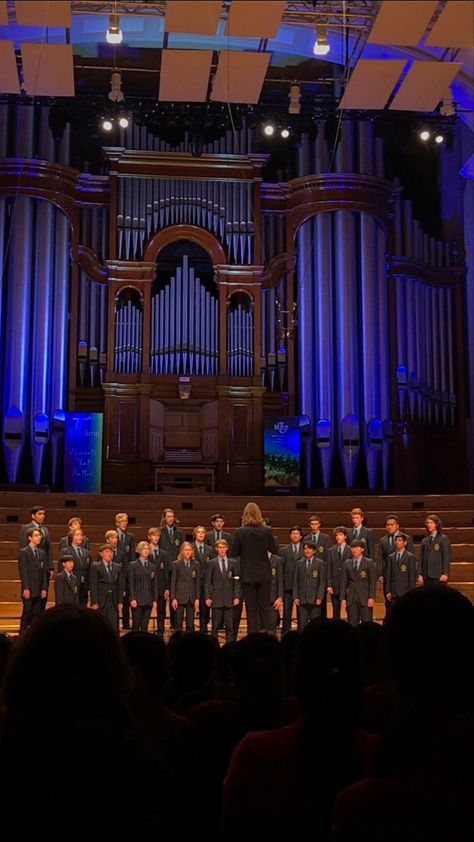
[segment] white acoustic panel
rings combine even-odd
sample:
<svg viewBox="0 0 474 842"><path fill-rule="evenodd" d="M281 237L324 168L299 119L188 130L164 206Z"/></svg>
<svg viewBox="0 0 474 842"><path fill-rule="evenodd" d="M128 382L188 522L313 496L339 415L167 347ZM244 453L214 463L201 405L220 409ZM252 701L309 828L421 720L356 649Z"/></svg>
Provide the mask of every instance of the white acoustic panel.
<svg viewBox="0 0 474 842"><path fill-rule="evenodd" d="M5 94L11 93L20 94L20 87L14 45L14 41L1 41L0 56L0 93Z"/></svg>
<svg viewBox="0 0 474 842"><path fill-rule="evenodd" d="M212 58L212 51L167 49L162 51L160 76L159 101L177 101L202 102L206 101Z"/></svg>
<svg viewBox="0 0 474 842"><path fill-rule="evenodd" d="M44 44L23 43L21 47L24 76L24 83L26 91L29 96L75 96L72 45L64 44Z"/></svg>
<svg viewBox="0 0 474 842"><path fill-rule="evenodd" d="M447 91L452 81L462 67L461 63L433 61L414 61L393 100L390 106L390 110L400 110L429 112L434 110Z"/></svg>
<svg viewBox="0 0 474 842"><path fill-rule="evenodd" d="M360 59L354 68L339 106L340 109L357 109L380 110L384 108L406 64L406 59L380 60Z"/></svg>
<svg viewBox="0 0 474 842"><path fill-rule="evenodd" d="M400 2L396 0L385 0L382 3L373 26L367 40L371 43L408 46L416 46L421 39L430 20L438 5L437 0L413 0Z"/></svg>
<svg viewBox="0 0 474 842"><path fill-rule="evenodd" d="M287 3L276 0L241 0L232 0L225 32L232 37L246 37L275 38Z"/></svg>
<svg viewBox="0 0 474 842"><path fill-rule="evenodd" d="M436 47L474 47L474 5L472 0L448 0L426 41L426 45Z"/></svg>
<svg viewBox="0 0 474 842"><path fill-rule="evenodd" d="M6 0L0 0L0 25L8 25L8 16L7 5Z"/></svg>
<svg viewBox="0 0 474 842"><path fill-rule="evenodd" d="M71 25L71 3L58 0L54 0L54 2L38 2L38 0L16 0L15 7L17 23L21 25L57 27L65 27L69 28Z"/></svg>
<svg viewBox="0 0 474 842"><path fill-rule="evenodd" d="M264 52L253 53L245 52L221 51L219 59L219 63L212 87L211 100L217 101L254 104L258 102L271 55Z"/></svg>
<svg viewBox="0 0 474 842"><path fill-rule="evenodd" d="M165 26L165 32L176 32L206 35L215 35L222 7L222 0L170 0L166 3Z"/></svg>

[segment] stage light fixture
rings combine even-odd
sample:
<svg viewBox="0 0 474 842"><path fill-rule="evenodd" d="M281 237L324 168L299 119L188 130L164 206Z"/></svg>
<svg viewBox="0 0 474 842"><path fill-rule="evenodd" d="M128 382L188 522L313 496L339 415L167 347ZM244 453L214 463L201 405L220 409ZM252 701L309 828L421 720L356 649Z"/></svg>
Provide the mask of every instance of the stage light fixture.
<svg viewBox="0 0 474 842"><path fill-rule="evenodd" d="M316 37L314 45L313 50L314 55L323 56L328 54L330 50L330 46L327 37L327 31L325 25L317 24L315 28L315 35Z"/></svg>
<svg viewBox="0 0 474 842"><path fill-rule="evenodd" d="M431 136L431 132L428 129L424 128L419 132L419 136L422 141L425 142L429 140Z"/></svg>
<svg viewBox="0 0 474 842"><path fill-rule="evenodd" d="M109 25L106 34L106 41L110 44L117 45L121 43L123 39L123 35L120 26L120 18L116 13L112 13L109 17Z"/></svg>
<svg viewBox="0 0 474 842"><path fill-rule="evenodd" d="M439 132L435 135L434 139L437 144L439 144L443 143L444 139L444 135L440 132Z"/></svg>
<svg viewBox="0 0 474 842"><path fill-rule="evenodd" d="M281 137L285 139L289 138L290 132L287 128L283 128L281 131Z"/></svg>
<svg viewBox="0 0 474 842"><path fill-rule="evenodd" d="M269 137L273 135L275 130L273 125L271 124L266 124L263 130L265 135Z"/></svg>
<svg viewBox="0 0 474 842"><path fill-rule="evenodd" d="M119 123L120 127L124 129L128 127L129 123L129 121L127 117L125 116L123 116L119 118Z"/></svg>
<svg viewBox="0 0 474 842"><path fill-rule="evenodd" d="M111 120L107 118L106 118L102 120L101 126L103 130L108 132L112 130L113 126L113 124Z"/></svg>
<svg viewBox="0 0 474 842"><path fill-rule="evenodd" d="M301 89L299 84L295 82L290 86L290 92L288 96L290 100L288 110L289 114L299 114L301 110Z"/></svg>

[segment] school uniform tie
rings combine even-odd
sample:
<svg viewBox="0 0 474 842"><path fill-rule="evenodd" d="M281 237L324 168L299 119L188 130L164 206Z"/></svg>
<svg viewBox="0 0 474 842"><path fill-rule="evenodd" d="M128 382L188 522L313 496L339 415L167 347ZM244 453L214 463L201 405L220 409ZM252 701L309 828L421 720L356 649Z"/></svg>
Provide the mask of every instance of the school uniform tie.
<svg viewBox="0 0 474 842"><path fill-rule="evenodd" d="M203 547L201 544L198 548L198 553L201 560L203 559Z"/></svg>
<svg viewBox="0 0 474 842"><path fill-rule="evenodd" d="M312 561L311 559L307 559L306 564L306 568L308 573L309 572L311 565Z"/></svg>
<svg viewBox="0 0 474 842"><path fill-rule="evenodd" d="M298 544L294 544L293 547L293 554L296 556L298 553Z"/></svg>
<svg viewBox="0 0 474 842"><path fill-rule="evenodd" d="M357 573L359 569L359 561L358 559L354 559L354 564L353 562L354 570Z"/></svg>
<svg viewBox="0 0 474 842"><path fill-rule="evenodd" d="M225 559L222 559L221 562L221 571L223 576L225 576L227 569L226 563Z"/></svg>
<svg viewBox="0 0 474 842"><path fill-rule="evenodd" d="M342 560L343 552L343 548L341 547L343 546L339 547L338 552L339 559Z"/></svg>

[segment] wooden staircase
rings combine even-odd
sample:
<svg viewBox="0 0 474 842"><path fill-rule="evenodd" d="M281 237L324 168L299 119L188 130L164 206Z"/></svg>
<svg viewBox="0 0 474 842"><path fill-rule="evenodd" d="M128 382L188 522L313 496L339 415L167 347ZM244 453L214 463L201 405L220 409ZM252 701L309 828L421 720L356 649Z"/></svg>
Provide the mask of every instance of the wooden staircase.
<svg viewBox="0 0 474 842"><path fill-rule="evenodd" d="M131 530L139 540L146 538L148 528L159 524L162 509L166 506L173 508L183 531L190 538L194 526L202 524L209 528L211 515L215 512L222 512L226 520L226 529L232 532L239 526L242 511L249 498L222 494L176 495L147 494L141 495L77 495L6 491L0 493L0 631L17 632L21 613L21 600L17 561L19 527L30 520L30 510L33 505L44 505L47 513L46 522L53 538L53 557L56 563L59 539L67 533L66 522L76 514L82 518L86 532L91 540L93 559L106 530L114 527L114 516L119 511L128 511ZM356 505L364 509L369 527L373 529L376 543L385 533L385 516L391 513L399 514L402 529L413 536L416 556L425 533L424 522L427 513L438 513L452 544L451 584L474 602L474 541L473 496L468 494L452 495L342 495L336 496L262 496L253 498L272 522L272 527L283 547L288 541L288 532L292 525L298 524L306 531L310 514L316 513L321 516L323 530L332 537L332 529L339 524L350 525L349 510ZM376 619L384 617L382 587L377 584ZM54 595L50 585L50 599Z"/></svg>

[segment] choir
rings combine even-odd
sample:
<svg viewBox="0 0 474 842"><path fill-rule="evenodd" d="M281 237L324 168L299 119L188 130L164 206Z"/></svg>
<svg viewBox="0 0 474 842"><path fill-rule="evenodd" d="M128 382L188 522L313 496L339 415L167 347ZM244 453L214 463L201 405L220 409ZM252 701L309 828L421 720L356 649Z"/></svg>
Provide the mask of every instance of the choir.
<svg viewBox="0 0 474 842"><path fill-rule="evenodd" d="M54 588L56 604L70 601L89 606L105 614L117 629L148 630L152 619L157 634L163 638L167 617L171 628L180 629L185 619L187 631L194 630L197 616L199 631L216 635L224 629L226 641L237 639L245 596L253 600L244 571L249 566L243 557L242 526L235 535L224 529L225 519L221 513L213 514L208 532L202 523L193 528L192 542L186 540L172 509L164 508L159 527L150 526L143 541L128 530L128 514L120 511L115 517L115 529L107 530L95 561L80 517L68 521L68 534L60 542ZM451 544L436 513L425 517L426 536L421 543L418 562L415 557L412 538L401 530L398 515L390 513L386 518L386 533L375 547L372 530L367 526L362 508L350 510L351 526L336 526L331 537L321 531L322 519L317 513L310 516L307 531L295 524L289 531L289 543L280 550L266 518L258 525L265 547L261 560L252 557L251 564L257 566L253 584L268 583L261 592L269 598L252 605L252 630L289 632L296 618L298 631L316 617L326 617L327 603L331 604L333 618L345 616L352 626L372 620L377 580L383 587L386 616L400 596L418 586L444 585L449 579ZM21 527L19 541L19 568L23 609L20 631L24 631L46 607L49 582L53 576L52 545L44 506L33 506L31 522Z"/></svg>

